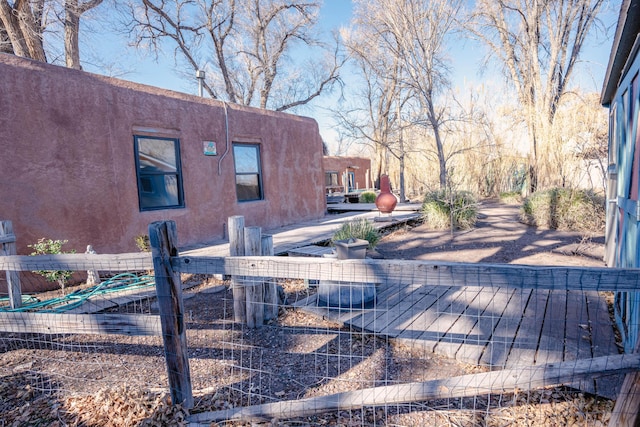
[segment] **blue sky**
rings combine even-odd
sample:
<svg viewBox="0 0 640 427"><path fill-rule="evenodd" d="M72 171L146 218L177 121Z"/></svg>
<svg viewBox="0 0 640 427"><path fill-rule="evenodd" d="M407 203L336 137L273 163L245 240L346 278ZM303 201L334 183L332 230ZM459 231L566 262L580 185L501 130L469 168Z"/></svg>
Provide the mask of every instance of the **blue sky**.
<svg viewBox="0 0 640 427"><path fill-rule="evenodd" d="M154 61L153 55L145 56L126 46L127 40L122 36L107 32L103 32L93 36L87 44L99 43L97 51L103 64L111 64L115 67L110 71L98 66L84 66L87 71L110 75L131 81L183 92L197 94L195 75L191 70L179 70L175 67L171 51L159 57L159 62ZM607 12L601 15L601 19L609 29L608 34L601 34L590 39L583 50L582 61L576 70L576 79L584 91L600 91L607 64L619 8L619 1L612 1ZM452 61L452 83L460 88L470 84L498 84L503 78L491 67L482 74L478 72L485 51L483 47L469 40L461 39L459 43L452 47L449 55ZM350 0L325 0L320 13L320 25L322 30L327 33L342 26L348 25L352 15L352 5ZM332 127L332 123L327 113L319 109L307 110L300 114L313 117L319 122L323 138L332 145L336 134ZM336 96L330 96L321 100L321 105L334 104ZM349 84L349 76L345 75L344 81Z"/></svg>

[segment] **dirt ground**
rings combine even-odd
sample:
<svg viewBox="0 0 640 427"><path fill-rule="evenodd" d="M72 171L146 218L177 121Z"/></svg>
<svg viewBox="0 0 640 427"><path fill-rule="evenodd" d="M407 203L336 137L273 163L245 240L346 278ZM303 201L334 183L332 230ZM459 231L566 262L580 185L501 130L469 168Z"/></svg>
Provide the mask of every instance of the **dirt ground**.
<svg viewBox="0 0 640 427"><path fill-rule="evenodd" d="M190 367L197 412L210 411L254 404L324 395L379 385L428 380L478 372L484 369L395 344L384 339L304 314L292 308L290 304L314 292L300 281L281 281L287 301L276 321L252 331L232 323L232 298L227 284L208 277L191 277L185 301ZM166 369L163 361L162 340L158 337L56 335L34 340L30 337L0 334L0 426L46 425L109 426L185 425L186 411L171 406L166 391ZM232 425L281 426L416 426L431 425L454 426L515 426L560 425L605 426L613 406L612 401L561 388L549 388L532 392L453 399L335 412L288 420L273 419L262 423L236 423ZM431 231L426 226L404 227L384 236L376 249L385 258L551 265L602 266L603 242L601 237L530 228L517 221L518 207L485 201L480 208L481 219L473 230L451 232ZM154 312L151 300L137 304L135 311ZM123 306L115 311L130 313L133 307ZM46 393L47 388L73 392Z"/></svg>
<svg viewBox="0 0 640 427"><path fill-rule="evenodd" d="M457 262L490 263L501 263L537 265L588 266L604 266L604 230L590 235L585 233L540 229L526 225L519 221L519 205L505 204L498 201L487 200L480 203L478 221L474 229L453 231L449 230L438 231L430 230L427 225L419 225L415 227L405 227L383 237L376 249L386 259L412 259Z"/></svg>

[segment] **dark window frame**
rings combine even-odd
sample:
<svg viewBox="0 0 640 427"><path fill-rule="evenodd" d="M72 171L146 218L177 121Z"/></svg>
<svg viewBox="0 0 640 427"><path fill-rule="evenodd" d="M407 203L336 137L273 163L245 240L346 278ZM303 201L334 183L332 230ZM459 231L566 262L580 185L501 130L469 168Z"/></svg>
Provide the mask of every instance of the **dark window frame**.
<svg viewBox="0 0 640 427"><path fill-rule="evenodd" d="M185 207L183 184L183 178L181 164L180 141L178 138L164 137L144 135L134 135L134 156L135 160L137 184L139 208L140 212L170 209L181 209ZM175 157L175 171L165 171L157 170L153 171L145 170L141 167L139 144L139 140L155 140L170 141L174 143ZM177 193L177 204L154 205L150 206L145 204L144 200L148 194L153 194L153 184L154 178L162 177L164 178L174 176L175 178Z"/></svg>
<svg viewBox="0 0 640 427"><path fill-rule="evenodd" d="M263 182L263 173L261 155L261 145L256 143L238 142L233 142L232 146L234 158L234 177L236 185L236 198L239 203L251 202L265 200ZM256 171L246 172L238 172L238 162L235 149L238 147L247 148L251 148L255 149L256 154L257 166ZM257 176L258 196L250 198L242 197L240 191L239 191L238 176Z"/></svg>

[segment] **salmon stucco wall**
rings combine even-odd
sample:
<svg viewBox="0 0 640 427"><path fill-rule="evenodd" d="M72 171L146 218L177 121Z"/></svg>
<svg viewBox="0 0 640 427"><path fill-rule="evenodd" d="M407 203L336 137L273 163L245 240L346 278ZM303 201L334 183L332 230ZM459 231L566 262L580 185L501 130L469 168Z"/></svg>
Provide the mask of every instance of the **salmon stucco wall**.
<svg viewBox="0 0 640 427"><path fill-rule="evenodd" d="M41 63L0 53L0 219L13 221L20 255L30 252L27 246L41 237L70 240L66 248L83 252L90 243L98 253L136 252L135 236L147 233L148 223L159 220L175 220L181 247L224 238L228 216L243 215L247 226L259 226L268 229L322 217L326 209L322 160L322 144L316 121L308 118L228 104L221 102ZM179 138L185 208L141 211L139 207L133 135ZM258 144L260 148L264 199L250 202L237 202L232 142ZM216 141L218 156L204 155L204 141Z"/></svg>
<svg viewBox="0 0 640 427"><path fill-rule="evenodd" d="M355 180L353 184L356 189L365 189L373 187L373 182L371 176L371 162L369 158L352 157L330 156L323 156L323 164L325 172L337 172L338 178L338 186L342 188L330 189L333 191L344 191L344 176L345 172L353 172Z"/></svg>

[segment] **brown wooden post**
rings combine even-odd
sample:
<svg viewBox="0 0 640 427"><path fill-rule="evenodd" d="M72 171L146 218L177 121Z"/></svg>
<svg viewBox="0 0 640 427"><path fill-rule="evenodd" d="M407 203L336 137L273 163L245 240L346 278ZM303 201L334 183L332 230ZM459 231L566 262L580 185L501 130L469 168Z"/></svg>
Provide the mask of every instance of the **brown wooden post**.
<svg viewBox="0 0 640 427"><path fill-rule="evenodd" d="M173 404L180 404L189 409L194 405L190 375L186 338L186 329L184 319L184 309L182 295L182 286L179 273L173 270L169 258L178 256L176 225L174 221L158 221L150 224L148 229L153 260L156 288L164 345L170 391Z"/></svg>
<svg viewBox="0 0 640 427"><path fill-rule="evenodd" d="M267 322L278 317L278 295L276 281L274 278L265 278L264 285L264 319ZM263 256L274 256L273 240L273 236L269 235L263 235L261 239L261 247L262 245L261 254Z"/></svg>
<svg viewBox="0 0 640 427"><path fill-rule="evenodd" d="M0 221L0 256L17 255L16 243L16 238L14 234L12 222L7 220L8 221ZM10 306L13 310L22 306L22 299L20 279L18 271L6 270L6 277L10 303Z"/></svg>
<svg viewBox="0 0 640 427"><path fill-rule="evenodd" d="M245 277L246 304L246 315L248 327L253 328L261 327L264 322L264 285L262 279L257 277ZM245 256L259 256L262 254L261 231L261 227L245 227L244 232L245 252Z"/></svg>
<svg viewBox="0 0 640 427"><path fill-rule="evenodd" d="M245 256L244 239L244 216L232 216L228 218L230 256ZM234 322L246 323L246 295L244 286L241 277L231 277L231 286L233 294L233 300Z"/></svg>

